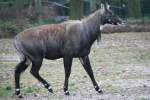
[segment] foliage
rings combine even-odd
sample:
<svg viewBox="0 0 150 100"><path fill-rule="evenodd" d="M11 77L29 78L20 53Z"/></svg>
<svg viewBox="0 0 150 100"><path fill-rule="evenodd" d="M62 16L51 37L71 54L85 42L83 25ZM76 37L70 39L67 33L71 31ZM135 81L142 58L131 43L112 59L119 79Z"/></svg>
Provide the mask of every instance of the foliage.
<svg viewBox="0 0 150 100"><path fill-rule="evenodd" d="M47 24L58 23L53 19L40 19L38 23L38 24L42 25L43 24Z"/></svg>
<svg viewBox="0 0 150 100"><path fill-rule="evenodd" d="M0 28L1 34L0 32L0 37L9 37L10 35L10 37L15 35L16 34L20 31L20 28L14 23L16 22L10 21L4 21L6 22L0 21Z"/></svg>
<svg viewBox="0 0 150 100"><path fill-rule="evenodd" d="M51 24L60 22L55 20L56 19L40 19L36 22L32 22L27 19L25 19L18 21L19 20L5 21L0 20L0 38L7 38L15 36L15 35L24 30L28 28L37 26L45 24Z"/></svg>
<svg viewBox="0 0 150 100"><path fill-rule="evenodd" d="M14 36L25 29L26 29L30 27L35 26L35 24L31 23L26 19L22 20L13 20L9 21L11 20L5 21L0 20L0 38L9 38Z"/></svg>

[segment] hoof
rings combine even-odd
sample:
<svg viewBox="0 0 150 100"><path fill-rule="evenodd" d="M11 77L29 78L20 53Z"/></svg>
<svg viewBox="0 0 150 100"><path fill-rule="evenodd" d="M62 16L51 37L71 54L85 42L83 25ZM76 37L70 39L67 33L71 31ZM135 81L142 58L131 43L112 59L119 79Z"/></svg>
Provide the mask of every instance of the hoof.
<svg viewBox="0 0 150 100"><path fill-rule="evenodd" d="M97 86L94 87L96 91L100 94L103 94L103 91Z"/></svg>
<svg viewBox="0 0 150 100"><path fill-rule="evenodd" d="M20 89L16 89L16 92L15 93L18 98L23 98L22 94L20 93Z"/></svg>
<svg viewBox="0 0 150 100"><path fill-rule="evenodd" d="M48 89L49 92L52 93L53 93L53 90L52 89Z"/></svg>
<svg viewBox="0 0 150 100"><path fill-rule="evenodd" d="M47 88L50 93L53 93L53 90L51 86L50 86Z"/></svg>
<svg viewBox="0 0 150 100"><path fill-rule="evenodd" d="M103 94L103 91L99 89L97 92L100 94Z"/></svg>
<svg viewBox="0 0 150 100"><path fill-rule="evenodd" d="M21 95L23 94L21 94L15 95L19 98L25 98Z"/></svg>
<svg viewBox="0 0 150 100"><path fill-rule="evenodd" d="M69 91L65 91L64 94L66 95L70 95Z"/></svg>

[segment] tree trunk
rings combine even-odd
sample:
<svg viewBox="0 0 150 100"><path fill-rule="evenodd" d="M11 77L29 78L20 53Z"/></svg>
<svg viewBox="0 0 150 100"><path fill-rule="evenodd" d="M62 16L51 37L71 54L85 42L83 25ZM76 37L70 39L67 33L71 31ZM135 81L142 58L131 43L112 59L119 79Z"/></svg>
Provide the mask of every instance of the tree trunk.
<svg viewBox="0 0 150 100"><path fill-rule="evenodd" d="M24 3L22 0L15 0L15 4L16 14L16 18L19 19L23 17L21 13L22 11L21 10L23 9Z"/></svg>
<svg viewBox="0 0 150 100"><path fill-rule="evenodd" d="M128 17L132 17L137 18L141 17L141 11L140 4L140 0L127 0L128 12Z"/></svg>
<svg viewBox="0 0 150 100"><path fill-rule="evenodd" d="M83 0L71 0L70 3L70 19L74 20L81 19L83 15Z"/></svg>
<svg viewBox="0 0 150 100"><path fill-rule="evenodd" d="M21 10L24 4L25 3L21 0L15 0L15 5L17 10Z"/></svg>
<svg viewBox="0 0 150 100"><path fill-rule="evenodd" d="M90 0L90 10L93 11L96 9L96 1L98 0Z"/></svg>
<svg viewBox="0 0 150 100"><path fill-rule="evenodd" d="M36 13L39 19L41 18L42 10L42 0L35 0L35 5Z"/></svg>

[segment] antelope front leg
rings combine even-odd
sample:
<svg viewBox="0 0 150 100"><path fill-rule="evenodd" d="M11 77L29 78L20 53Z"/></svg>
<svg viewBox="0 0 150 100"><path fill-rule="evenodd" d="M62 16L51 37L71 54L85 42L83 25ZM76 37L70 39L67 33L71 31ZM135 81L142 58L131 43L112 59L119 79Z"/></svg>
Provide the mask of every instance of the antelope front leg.
<svg viewBox="0 0 150 100"><path fill-rule="evenodd" d="M71 71L72 61L73 58L69 57L64 57L63 61L64 61L65 77L64 86L64 91L65 95L69 95L70 94L68 90L68 82Z"/></svg>
<svg viewBox="0 0 150 100"><path fill-rule="evenodd" d="M87 56L79 58L81 63L88 74L91 79L95 89L98 93L103 93L103 92L99 87L96 81L95 80L93 73L93 71L91 67L90 60L89 62L89 58L90 57Z"/></svg>

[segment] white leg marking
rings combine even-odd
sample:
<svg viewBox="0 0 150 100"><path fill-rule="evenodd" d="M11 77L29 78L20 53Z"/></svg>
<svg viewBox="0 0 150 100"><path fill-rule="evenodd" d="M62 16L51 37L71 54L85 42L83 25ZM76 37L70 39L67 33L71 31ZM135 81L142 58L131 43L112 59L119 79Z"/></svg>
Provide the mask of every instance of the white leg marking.
<svg viewBox="0 0 150 100"><path fill-rule="evenodd" d="M52 89L51 85L50 87L49 85L48 90Z"/></svg>
<svg viewBox="0 0 150 100"><path fill-rule="evenodd" d="M17 90L16 88L16 91L20 91L19 87Z"/></svg>

